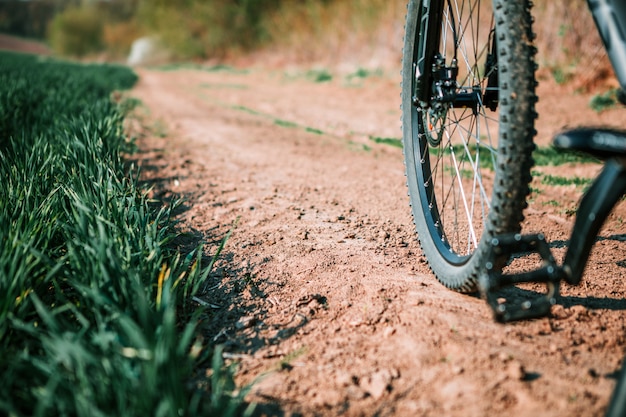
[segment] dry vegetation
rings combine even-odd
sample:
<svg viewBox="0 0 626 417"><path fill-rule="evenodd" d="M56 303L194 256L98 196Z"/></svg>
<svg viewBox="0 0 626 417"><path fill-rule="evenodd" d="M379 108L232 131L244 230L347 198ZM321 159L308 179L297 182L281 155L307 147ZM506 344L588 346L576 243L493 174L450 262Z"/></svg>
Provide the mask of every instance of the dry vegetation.
<svg viewBox="0 0 626 417"><path fill-rule="evenodd" d="M94 24L80 26L71 23L78 11L71 8L55 18L50 28L49 38L57 51L66 55L81 55L86 50L104 48L108 57L121 58L127 53L133 40L142 35L157 34L172 52L176 60L212 60L255 59L265 65L280 66L290 65L311 66L316 65L330 68L353 67L392 69L399 66L405 14L405 1L363 0L336 0L278 1L264 0L237 2L230 0L188 1L184 7L172 0L125 1L123 14L116 11L115 1L96 3L101 10L98 15L105 21L97 31L100 39L93 40ZM542 80L552 79L558 83L571 85L576 89L607 87L606 80L612 72L585 2L570 0L537 0L533 12L536 19L534 28L537 35L539 75ZM90 41L91 47L79 44L63 45L58 39ZM81 31L88 31L90 36L86 36ZM70 36L67 32L79 32Z"/></svg>
<svg viewBox="0 0 626 417"><path fill-rule="evenodd" d="M570 0L549 1L544 0L536 2L534 13L536 18L534 29L537 34L537 41L539 52L540 76L550 74L558 84L570 83L574 89L588 91L597 87L605 87L608 79L612 78L612 70L606 54L594 24L593 19L587 8L586 2Z"/></svg>

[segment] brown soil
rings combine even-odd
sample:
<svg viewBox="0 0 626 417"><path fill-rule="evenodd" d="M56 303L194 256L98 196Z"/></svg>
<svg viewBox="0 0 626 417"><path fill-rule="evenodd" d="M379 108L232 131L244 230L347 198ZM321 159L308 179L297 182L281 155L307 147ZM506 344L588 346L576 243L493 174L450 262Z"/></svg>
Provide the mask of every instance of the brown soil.
<svg viewBox="0 0 626 417"><path fill-rule="evenodd" d="M145 177L155 182L155 197L183 196L187 199L180 217L192 240L205 242L212 253L221 239L234 227L205 295L213 306L211 316L204 324L209 343L224 343L227 360L239 362L238 384L255 383L248 399L258 403L257 415L288 416L413 416L470 416L501 415L538 416L603 415L625 350L624 285L626 246L622 225L626 208L621 205L611 216L595 248L582 286L563 288L564 297L549 318L503 325L495 323L485 302L476 297L451 292L437 282L422 257L409 212L401 150L372 142L369 137L400 137L399 79L375 76L359 81L339 77L328 83L315 83L305 77L267 70L227 71L182 70L167 72L140 70L141 79L133 94L150 110L150 121L167 128L166 136L142 138L140 159ZM581 190L572 186L548 186L536 181L524 230L543 231L554 245L558 257L563 255ZM541 87L537 143L546 145L556 130L582 122L615 124L623 115L623 108L596 114L588 108L590 96L574 95L553 87ZM537 168L563 176L593 176L599 165Z"/></svg>
<svg viewBox="0 0 626 417"><path fill-rule="evenodd" d="M0 50L6 50L37 54L44 55L48 55L51 53L49 48L41 42L25 39L19 38L12 36L0 33Z"/></svg>

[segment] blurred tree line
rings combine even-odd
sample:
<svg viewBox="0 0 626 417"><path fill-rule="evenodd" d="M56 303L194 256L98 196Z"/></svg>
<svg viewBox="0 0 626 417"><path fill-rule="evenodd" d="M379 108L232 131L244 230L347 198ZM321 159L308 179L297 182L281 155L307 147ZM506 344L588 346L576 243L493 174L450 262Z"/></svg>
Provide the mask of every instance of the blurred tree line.
<svg viewBox="0 0 626 417"><path fill-rule="evenodd" d="M228 50L239 49L247 50L258 46L270 38L264 23L264 17L273 13L283 4L293 0L140 0L137 10L137 17L143 28L152 33L157 33L172 51L180 57L187 58L191 57L206 58L212 56L223 56Z"/></svg>
<svg viewBox="0 0 626 417"><path fill-rule="evenodd" d="M111 58L120 58L127 55L134 40L144 35L156 35L175 59L200 59L225 57L268 46L287 52L291 60L315 62L329 57L336 60L368 60L378 62L397 62L403 31L406 0L77 0L0 0L0 32L46 40L55 52L62 55L79 56L104 52ZM555 78L567 81L577 77L584 68L593 67L584 78L589 79L610 68L602 55L603 49L585 2L578 0L536 0L532 13L536 17L534 29L538 36L539 60L541 67L550 68Z"/></svg>
<svg viewBox="0 0 626 417"><path fill-rule="evenodd" d="M82 55L104 49L119 53L127 52L133 40L144 34L157 34L178 58L203 58L223 55L228 50L245 50L254 48L270 38L263 21L264 17L275 12L284 4L293 3L327 4L333 0L0 0L0 32L26 37L47 40L58 53L65 55Z"/></svg>
<svg viewBox="0 0 626 417"><path fill-rule="evenodd" d="M0 0L0 32L37 39L46 39L48 26L56 15L68 9L86 6L95 6L101 10L105 10L108 18L118 21L131 19L136 14L138 0L118 0L96 1L74 0Z"/></svg>
<svg viewBox="0 0 626 417"><path fill-rule="evenodd" d="M0 32L18 36L47 41L59 54L66 55L81 56L108 47L107 36L115 38L115 31L119 32L121 27L125 27L130 36L135 36L138 32L135 18L139 4L139 0L0 0ZM124 40L125 44L122 49L128 49L132 40Z"/></svg>
<svg viewBox="0 0 626 417"><path fill-rule="evenodd" d="M26 37L43 39L45 37L47 25L56 11L57 5L51 1L6 1L0 1L0 32Z"/></svg>

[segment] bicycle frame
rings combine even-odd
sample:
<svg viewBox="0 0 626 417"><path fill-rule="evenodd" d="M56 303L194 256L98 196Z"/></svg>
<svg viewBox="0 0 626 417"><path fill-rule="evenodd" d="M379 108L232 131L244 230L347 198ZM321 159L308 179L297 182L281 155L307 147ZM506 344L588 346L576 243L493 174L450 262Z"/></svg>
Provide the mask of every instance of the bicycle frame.
<svg viewBox="0 0 626 417"><path fill-rule="evenodd" d="M626 132L612 129L578 128L558 134L554 140L554 147L585 152L605 161L603 170L583 197L577 211L576 220L571 233L570 243L563 264L557 265L542 234L525 236L517 235L495 236L491 243L491 251L484 273L480 279L479 288L493 310L498 321L510 321L543 316L549 313L551 305L555 303L561 280L574 285L580 284L595 239L609 213L626 192ZM620 82L622 90L620 101L625 102L626 70L626 2L615 0L588 0L588 4L607 50L608 55ZM505 287L524 282L540 282L546 284L547 290L543 297L514 304L497 302L496 292ZM503 274L495 267L515 254L516 253L537 253L541 256L543 266L534 271L515 274Z"/></svg>
<svg viewBox="0 0 626 417"><path fill-rule="evenodd" d="M593 245L604 222L613 208L626 193L626 131L610 129L580 128L558 134L553 141L556 148L582 151L605 160L603 170L583 196L578 208L566 255L562 265L557 265L543 235L506 235L494 237L485 270L479 280L480 291L492 309L497 320L504 322L548 315L558 296L559 285L562 280L574 285L580 283ZM617 95L622 104L626 104L626 2L622 0L587 0L588 4L621 88ZM525 282L538 282L546 284L547 290L544 296L518 303L498 301L498 291L502 288ZM535 271L513 274L504 274L494 267L498 262L521 253L539 253L543 265ZM607 412L607 417L622 417L626 415L626 363L624 363Z"/></svg>
<svg viewBox="0 0 626 417"><path fill-rule="evenodd" d="M431 22L439 22L443 13L444 1L431 1L427 0L422 3L422 8L429 10L423 14L423 19L420 23L420 30L424 30L428 32L428 36L422 38L419 43L414 46L418 51L418 55L427 58L417 63L417 68L415 68L415 75L416 79L415 86L415 90L413 93L413 100L415 103L420 102L428 103L431 98L432 68L434 56L437 51L438 46L426 41L428 39L438 39L441 28L439 24ZM421 51L425 51L422 55Z"/></svg>
<svg viewBox="0 0 626 417"><path fill-rule="evenodd" d="M482 69L476 60L472 67L482 78L465 78L457 63L457 48L462 51L465 20L454 13L462 14L466 9L453 8L451 0L416 0L409 3L410 17L417 19L409 24L403 55L403 110L409 108L406 127L411 136L405 136L410 149L408 163L417 164L415 153L419 155L420 173L412 172L413 190L418 193L423 216L419 218L418 231L428 235L428 248L437 266L437 273L444 275L446 267L458 266L443 254L435 238L440 230L427 221L433 216L440 219L430 177L419 183L421 173L432 174L429 155L430 149L440 145L442 130L432 128L445 122L449 109L471 109L476 117L479 108L501 112L489 116L500 123L507 122L510 101L522 102L519 119L515 122L518 129L533 127L534 115L522 113L529 109L534 113L534 74L532 69L534 49L532 43L530 3L493 3L498 6L486 45L480 40ZM568 247L562 264L557 264L544 235L503 234L492 236L496 231L519 230L518 226L494 229L480 239L483 246L469 277L472 287L467 289L453 280L440 280L455 289L470 290L478 279L478 288L498 321L504 322L547 316L558 299L560 283L580 284L594 243L608 215L626 193L626 130L590 128L579 128L558 134L553 141L556 148L586 152L604 161L603 170L583 196L578 208ZM620 86L617 95L619 101L626 104L626 0L586 0ZM514 166L530 170L531 154L526 145L531 145L533 133L528 129L528 134L504 142L503 149L529 165ZM626 417L626 361L609 407L608 417ZM511 273L515 268L505 267L513 257L524 257L536 253L542 258L537 269L519 273ZM501 291L507 287L530 282L546 284L544 295L526 291L531 296L520 302L520 293ZM505 213L495 220L505 223L509 218L521 221L521 207L518 200L506 202L516 204L515 210L494 210L490 212ZM525 189L527 183L516 182L505 190L511 192ZM519 63L511 64L512 50L520 55ZM516 78L510 78L512 65L520 70ZM499 174L517 172L505 166ZM532 84L514 82L532 77ZM501 83L507 87L503 96L500 103ZM510 139L509 131L498 139ZM527 47L533 50L521 48L511 49L511 45ZM415 150L416 132L420 148ZM461 85L456 80L461 71ZM441 235L443 244L447 244L445 236ZM520 27L529 33L519 33Z"/></svg>
<svg viewBox="0 0 626 417"><path fill-rule="evenodd" d="M623 92L626 88L626 3L622 0L588 0L588 4L614 70L622 89L622 99L623 97Z"/></svg>

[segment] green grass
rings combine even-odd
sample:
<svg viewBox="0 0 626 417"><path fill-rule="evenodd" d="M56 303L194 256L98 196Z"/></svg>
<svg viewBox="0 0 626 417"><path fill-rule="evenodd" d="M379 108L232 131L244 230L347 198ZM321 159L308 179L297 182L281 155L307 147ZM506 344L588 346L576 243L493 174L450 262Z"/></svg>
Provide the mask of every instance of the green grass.
<svg viewBox="0 0 626 417"><path fill-rule="evenodd" d="M595 158L579 153L562 151L550 146L551 147L539 147L534 150L532 156L535 162L535 166L557 166L574 163L598 163L599 161ZM485 147L479 156L480 167L487 168L493 167L492 153L488 151ZM461 156L466 157L466 149L461 145L455 145L453 148L456 156L460 158ZM475 156L476 145L469 146L471 154Z"/></svg>
<svg viewBox="0 0 626 417"><path fill-rule="evenodd" d="M617 106L618 102L617 97L617 89L612 89L602 94L598 94L592 97L589 104L592 110L599 112L612 108Z"/></svg>
<svg viewBox="0 0 626 417"><path fill-rule="evenodd" d="M379 137L374 136L370 136L369 139L374 142L378 144L382 144L389 145L395 147L401 148L403 147L402 143L402 139L397 138Z"/></svg>
<svg viewBox="0 0 626 417"><path fill-rule="evenodd" d="M298 123L291 121L283 119L277 118L270 114L264 113L248 107L239 105L233 106L227 106L232 109L240 111L267 119L272 120L275 125L286 128L292 128L304 130L305 132L312 133L318 135L323 135L327 134L327 133L319 129L302 125Z"/></svg>
<svg viewBox="0 0 626 417"><path fill-rule="evenodd" d="M248 74L250 70L246 69L241 69L233 67L229 65L221 64L215 64L217 65L209 66L201 66L201 69L208 72L225 72L235 74Z"/></svg>
<svg viewBox="0 0 626 417"><path fill-rule="evenodd" d="M12 416L162 416L233 415L241 402L232 384L226 384L233 372L224 368L219 354L203 344L196 325L204 312L191 300L200 293L223 244L209 261L204 260L201 246L188 253L179 253L172 245L178 234L173 216L177 202L164 206L148 199L135 168L127 166L123 156L134 148L122 130L123 106L110 100L112 91L131 87L137 76L125 67L84 65L44 60L25 55L1 53L0 58L0 177L4 179L0 191L0 375L0 414ZM208 393L189 385L195 368L212 358L220 386Z"/></svg>
<svg viewBox="0 0 626 417"><path fill-rule="evenodd" d="M371 70L363 68L359 68L353 73L348 75L348 78L358 78L362 79L367 78L373 76L381 76L383 75L383 71L379 69L375 70Z"/></svg>
<svg viewBox="0 0 626 417"><path fill-rule="evenodd" d="M551 146L547 147L536 148L532 155L536 166L556 166L573 163L579 164L580 163L599 163L598 159L581 153L565 151L557 149Z"/></svg>
<svg viewBox="0 0 626 417"><path fill-rule="evenodd" d="M462 145L453 145L452 150L455 156L458 161L467 161L470 154L473 161L476 157L476 152L478 148L475 144L471 144L466 147ZM494 163L493 154L488 147L481 147L478 159L479 167L493 170ZM447 147L429 148L429 152L433 155L437 155L443 151L447 156L450 152L450 148L448 145ZM467 154L469 149L469 155Z"/></svg>
<svg viewBox="0 0 626 417"><path fill-rule="evenodd" d="M593 181L593 179L577 177L566 177L554 175L546 174L541 174L541 183L546 185L559 186L563 186L574 185L584 187L589 186Z"/></svg>
<svg viewBox="0 0 626 417"><path fill-rule="evenodd" d="M532 156L536 166L558 166L568 164L593 163L599 163L598 159L579 153L559 150L551 146L547 147L538 147L533 151ZM492 153L486 148L481 148L482 150L479 156L480 167L487 168L493 167ZM453 149L457 158L463 157L467 158L465 146L460 145L454 145ZM475 157L476 145L470 145L469 148L471 154ZM439 148L431 148L430 152L436 155L439 151ZM447 153L450 149L446 148Z"/></svg>
<svg viewBox="0 0 626 417"><path fill-rule="evenodd" d="M373 77L382 77L385 73L380 69L372 70L364 68L359 68L352 73L348 74L345 78L346 83L348 86L352 86L356 87L361 86L360 82L368 78Z"/></svg>
<svg viewBox="0 0 626 417"><path fill-rule="evenodd" d="M545 185L554 186L565 186L574 185L577 187L586 187L590 186L593 181L593 178L584 178L575 176L573 177L567 177L556 175L542 173L538 171L534 170L531 173L534 178L539 178L541 183Z"/></svg>
<svg viewBox="0 0 626 417"><path fill-rule="evenodd" d="M253 115L264 116L268 116L263 113L256 110L250 108L246 106L238 105L236 105L231 107L235 110L237 110L242 111Z"/></svg>
<svg viewBox="0 0 626 417"><path fill-rule="evenodd" d="M561 67L555 67L551 69L552 75L555 82L560 85L564 85L568 83L571 79L572 78L571 71Z"/></svg>
<svg viewBox="0 0 626 417"><path fill-rule="evenodd" d="M535 162L535 166L558 166L566 164L595 163L601 163L598 159L581 153L565 151L550 147L539 147L534 150L532 155ZM402 148L402 139L398 138L390 138L370 136L370 140L376 143ZM482 168L493 168L492 152L489 152L485 146L480 153L479 158L479 163ZM467 158L467 149L462 145L454 145L452 148L457 158ZM442 150L442 148L436 148L430 147L429 152L433 155L438 155ZM468 145L469 152L475 157L476 145ZM450 147L444 147L443 151L447 153L450 152Z"/></svg>
<svg viewBox="0 0 626 417"><path fill-rule="evenodd" d="M325 132L319 129L310 127L305 127L305 131L311 133L319 135L324 135L325 133Z"/></svg>
<svg viewBox="0 0 626 417"><path fill-rule="evenodd" d="M328 70L324 69L311 69L313 70L309 70L306 74L306 78L316 83L328 82L332 80L333 76Z"/></svg>
<svg viewBox="0 0 626 417"><path fill-rule="evenodd" d="M279 119L275 119L274 121L274 125L275 124L282 127L291 128L296 128L300 126L296 123L290 121Z"/></svg>

